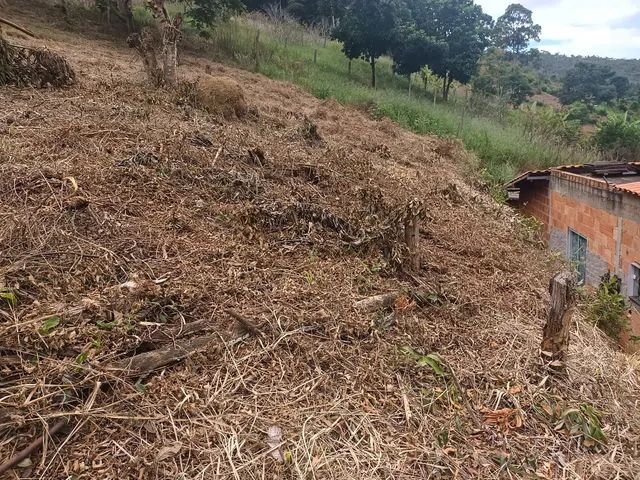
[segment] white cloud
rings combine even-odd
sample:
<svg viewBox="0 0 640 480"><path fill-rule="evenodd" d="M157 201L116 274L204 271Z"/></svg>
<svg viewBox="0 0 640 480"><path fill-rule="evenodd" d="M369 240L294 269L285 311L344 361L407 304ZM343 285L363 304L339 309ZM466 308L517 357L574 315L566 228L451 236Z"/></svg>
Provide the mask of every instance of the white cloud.
<svg viewBox="0 0 640 480"><path fill-rule="evenodd" d="M600 0L524 0L520 3L533 11L533 20L542 26L541 42L539 48L552 52L579 55L594 55L621 58L640 58L640 0L615 0L607 2ZM518 0L475 0L484 10L495 18L501 15L509 4Z"/></svg>

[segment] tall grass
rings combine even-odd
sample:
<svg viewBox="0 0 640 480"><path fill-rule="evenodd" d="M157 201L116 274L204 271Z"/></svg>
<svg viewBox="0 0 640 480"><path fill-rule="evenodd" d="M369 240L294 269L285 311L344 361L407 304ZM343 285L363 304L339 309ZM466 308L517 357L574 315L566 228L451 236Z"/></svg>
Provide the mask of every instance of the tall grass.
<svg viewBox="0 0 640 480"><path fill-rule="evenodd" d="M338 43L324 39L287 18L276 21L257 15L252 15L221 24L211 29L206 42L189 34L187 41L200 49L206 49L206 54L215 60L229 62L239 67L259 72L270 78L296 83L318 98L333 98L344 104L366 105L374 114L387 117L417 133L460 138L466 147L478 156L485 179L495 184L504 183L521 171L529 169L538 169L560 164L571 164L598 161L593 153L578 147L571 147L546 137L538 136L527 131L516 114L496 115L493 109L472 108L466 97L454 95L447 103L433 101L433 85L425 92L421 83L415 80L409 97L409 79L393 74L391 59L381 57L377 66L377 89L370 88L370 65L361 59L353 60L349 71L349 60L344 56ZM144 15L136 9L136 18Z"/></svg>

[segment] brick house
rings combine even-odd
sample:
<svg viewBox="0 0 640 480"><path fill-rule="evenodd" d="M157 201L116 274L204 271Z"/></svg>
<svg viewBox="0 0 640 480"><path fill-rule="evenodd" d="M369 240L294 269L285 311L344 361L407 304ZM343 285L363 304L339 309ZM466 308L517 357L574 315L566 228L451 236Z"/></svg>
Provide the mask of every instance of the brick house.
<svg viewBox="0 0 640 480"><path fill-rule="evenodd" d="M559 252L575 265L581 282L587 285L598 285L605 274L616 274L622 281L622 292L629 298L631 331L635 335L640 335L640 162L634 163L613 163L589 165L556 167L551 169L524 173L507 184L509 202L523 213L536 218L544 225L544 239L551 250Z"/></svg>

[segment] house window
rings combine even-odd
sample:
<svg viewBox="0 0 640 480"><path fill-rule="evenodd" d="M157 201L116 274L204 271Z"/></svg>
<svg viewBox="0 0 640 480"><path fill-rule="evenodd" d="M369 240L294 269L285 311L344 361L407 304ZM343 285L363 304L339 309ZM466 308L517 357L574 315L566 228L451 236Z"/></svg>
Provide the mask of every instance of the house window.
<svg viewBox="0 0 640 480"><path fill-rule="evenodd" d="M630 280L631 284L630 289L630 295L631 299L635 301L636 303L640 303L640 265L636 264L631 264L631 276Z"/></svg>
<svg viewBox="0 0 640 480"><path fill-rule="evenodd" d="M587 239L583 236L569 229L569 259L576 270L578 274L578 281L581 285L585 284L586 278L587 243Z"/></svg>

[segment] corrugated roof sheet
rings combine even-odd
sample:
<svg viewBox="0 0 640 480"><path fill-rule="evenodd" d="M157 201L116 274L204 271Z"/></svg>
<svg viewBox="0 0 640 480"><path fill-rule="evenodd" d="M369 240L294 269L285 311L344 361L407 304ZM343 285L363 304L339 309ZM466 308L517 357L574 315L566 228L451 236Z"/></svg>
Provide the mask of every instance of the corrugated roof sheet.
<svg viewBox="0 0 640 480"><path fill-rule="evenodd" d="M567 177L581 178L585 181L595 182L603 184L607 190L624 192L640 197L640 182L633 182L617 184L611 184L605 180L605 177L600 178L584 171L588 168L593 168L594 165L564 165L562 166L554 167L544 170L537 170L526 172L520 175L506 184L505 187L512 188L519 182L524 180L533 175L548 174L554 174ZM629 167L638 169L640 166L640 162L626 162Z"/></svg>
<svg viewBox="0 0 640 480"><path fill-rule="evenodd" d="M640 195L640 182L631 182L633 183L628 183L617 185L617 189L624 191L625 191L638 195Z"/></svg>

